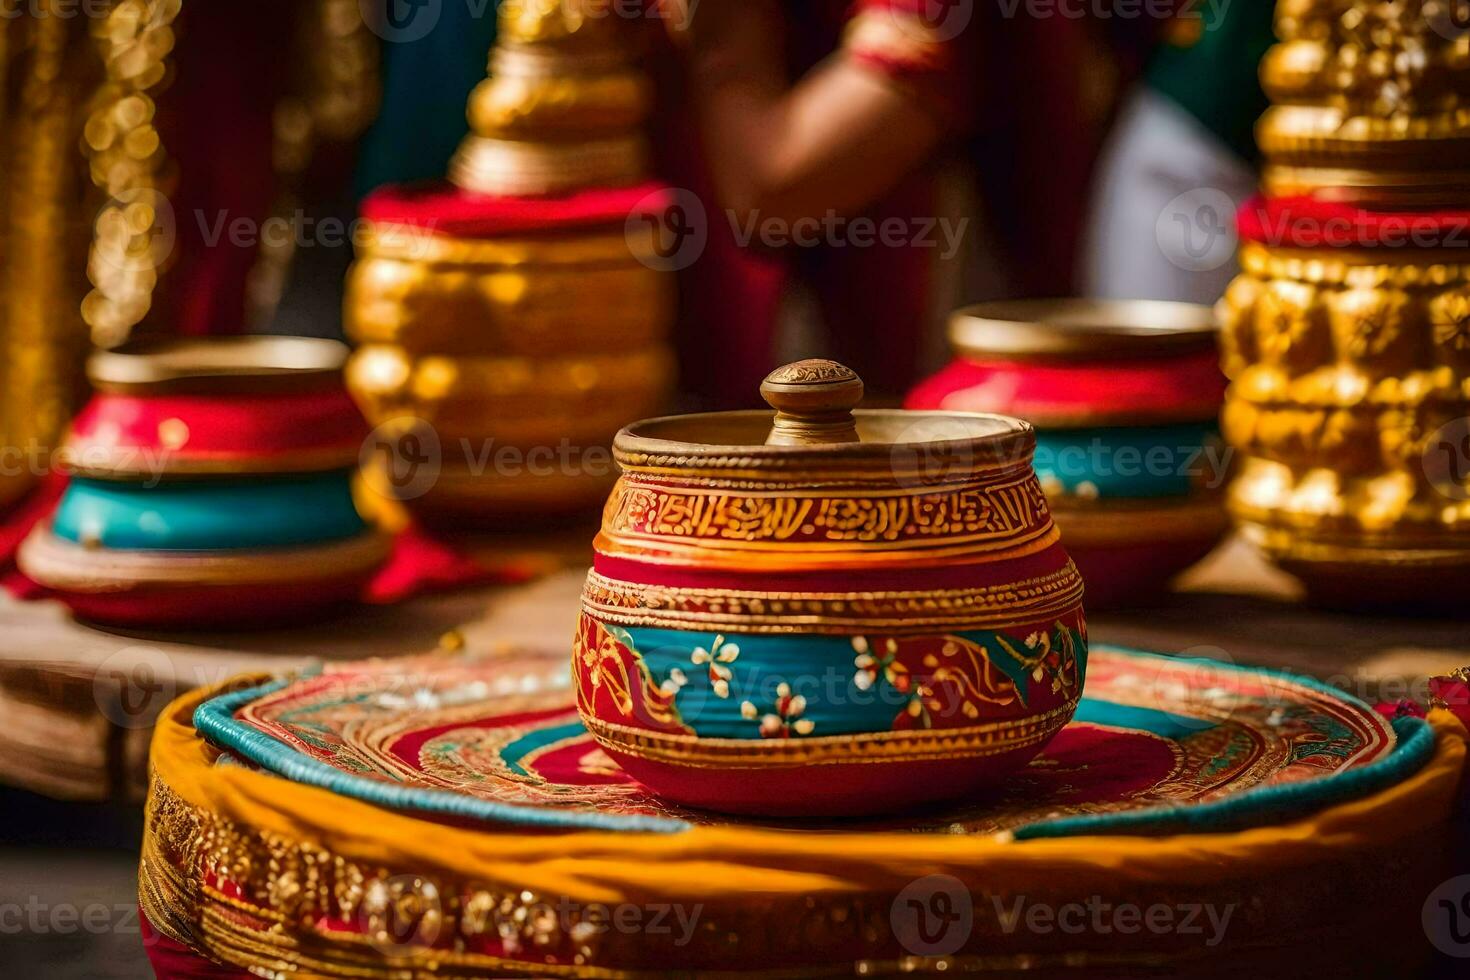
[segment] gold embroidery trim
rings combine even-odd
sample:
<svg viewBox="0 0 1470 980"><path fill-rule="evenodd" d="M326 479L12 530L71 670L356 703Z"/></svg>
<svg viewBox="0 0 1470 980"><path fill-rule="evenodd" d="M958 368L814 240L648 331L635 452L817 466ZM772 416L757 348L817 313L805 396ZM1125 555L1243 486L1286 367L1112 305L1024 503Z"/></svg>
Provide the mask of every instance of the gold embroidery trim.
<svg viewBox="0 0 1470 980"><path fill-rule="evenodd" d="M1083 585L1075 566L1070 561L1062 568L1042 576L1017 582L974 589L837 593L770 592L676 587L623 582L590 571L582 596L582 609L595 619L619 625L705 630L723 629L753 633L797 632L849 632L896 629L929 631L935 627L974 627L1014 624L1020 618L1046 618L1070 610L1081 602Z"/></svg>
<svg viewBox="0 0 1470 980"><path fill-rule="evenodd" d="M809 765L917 762L988 757L1045 742L1072 717L1078 701L1074 698L1065 704L1036 715L944 730L872 732L813 738L775 739L731 739L662 734L601 720L583 713L583 722L596 741L605 748L650 761L696 768L745 769L785 768Z"/></svg>

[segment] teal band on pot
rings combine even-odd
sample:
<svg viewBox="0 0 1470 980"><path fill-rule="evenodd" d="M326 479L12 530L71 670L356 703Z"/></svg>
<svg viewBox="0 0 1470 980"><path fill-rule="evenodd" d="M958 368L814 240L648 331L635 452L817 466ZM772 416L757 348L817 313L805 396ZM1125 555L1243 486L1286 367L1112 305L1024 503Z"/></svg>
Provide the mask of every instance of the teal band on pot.
<svg viewBox="0 0 1470 980"><path fill-rule="evenodd" d="M1042 711L1040 704L1077 699L1085 676L1086 640L1076 626L1059 621L1014 635L986 630L901 637L714 633L638 627L612 629L636 652L654 683L671 694L681 721L702 738L747 739L855 734L978 723L990 720L999 702L1018 700L1031 711L1001 711L1007 717ZM993 687L994 702L986 702L985 685Z"/></svg>
<svg viewBox="0 0 1470 980"><path fill-rule="evenodd" d="M1224 450L1217 425L1213 422L1149 427L1114 427L1038 430L1034 469L1046 490L1086 498L1110 499L1155 498L1188 495L1194 488L1220 484L1224 477Z"/></svg>
<svg viewBox="0 0 1470 980"><path fill-rule="evenodd" d="M71 480L52 521L53 533L66 540L118 550L177 550L200 551L250 549L304 545L354 537L366 528L352 498L350 471L341 470L303 477L239 479L223 482L168 483L152 487L76 478Z"/></svg>

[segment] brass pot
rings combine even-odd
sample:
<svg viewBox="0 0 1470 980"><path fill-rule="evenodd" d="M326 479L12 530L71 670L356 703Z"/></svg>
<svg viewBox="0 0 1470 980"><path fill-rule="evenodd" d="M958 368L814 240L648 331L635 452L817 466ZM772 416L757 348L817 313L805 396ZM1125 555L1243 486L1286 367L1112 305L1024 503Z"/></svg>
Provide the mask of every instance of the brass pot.
<svg viewBox="0 0 1470 980"><path fill-rule="evenodd" d="M674 359L665 339L674 314L673 281L645 263L653 248L651 228L567 228L557 232L473 239L404 226L370 224L348 282L345 312L348 334L361 344L347 366L347 385L381 437L375 442L389 450L370 484L403 501L423 519L493 523L595 510L614 478L607 445L626 420L655 413L674 384Z"/></svg>
<svg viewBox="0 0 1470 980"><path fill-rule="evenodd" d="M477 442L483 440L528 447L561 440L606 444L625 421L657 409L671 383L674 371L671 354L660 346L620 353L548 357L467 357L439 354L415 358L393 345L359 347L348 364L348 382L368 416L381 420L404 414L416 415L433 424L440 440Z"/></svg>
<svg viewBox="0 0 1470 980"><path fill-rule="evenodd" d="M363 258L352 267L347 283L346 330L355 341L366 344L396 344L411 353L453 352L462 355L543 356L574 352L590 354L642 349L662 342L674 314L673 281L632 255L623 234L564 242L514 241L442 243L428 236L405 233L393 239L370 236Z"/></svg>

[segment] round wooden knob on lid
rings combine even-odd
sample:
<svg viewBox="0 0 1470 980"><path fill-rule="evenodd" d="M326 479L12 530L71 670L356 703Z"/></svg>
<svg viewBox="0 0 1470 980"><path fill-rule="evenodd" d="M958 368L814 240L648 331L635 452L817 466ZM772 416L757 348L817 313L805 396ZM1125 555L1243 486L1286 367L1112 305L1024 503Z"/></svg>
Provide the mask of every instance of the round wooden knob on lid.
<svg viewBox="0 0 1470 980"><path fill-rule="evenodd" d="M780 367L767 376L761 386L761 395L776 412L766 445L813 445L860 442L852 412L862 399L865 386L856 373L840 363L823 359L807 359Z"/></svg>

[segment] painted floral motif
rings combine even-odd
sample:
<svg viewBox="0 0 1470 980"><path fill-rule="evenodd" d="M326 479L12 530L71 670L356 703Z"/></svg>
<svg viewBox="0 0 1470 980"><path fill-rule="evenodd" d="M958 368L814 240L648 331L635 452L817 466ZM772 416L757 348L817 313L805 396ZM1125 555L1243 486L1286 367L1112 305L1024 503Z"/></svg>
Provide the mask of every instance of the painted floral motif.
<svg viewBox="0 0 1470 980"><path fill-rule="evenodd" d="M1025 638L1024 646L1028 653L1022 654L1001 636L997 636L997 642L1010 654L1030 669L1032 680L1038 684L1049 684L1050 691L1068 697L1076 693L1077 686L1075 641L1071 632L1059 621L1051 634L1045 631L1034 631Z"/></svg>
<svg viewBox="0 0 1470 980"><path fill-rule="evenodd" d="M732 675L731 667L727 666L738 658L740 650L736 644L725 641L723 635L717 635L709 649L697 647L692 651L690 659L693 665L706 667L711 686L715 694L722 699L729 697L729 685ZM682 687L685 681L681 679L678 686ZM675 668L675 672L682 676L682 672Z"/></svg>
<svg viewBox="0 0 1470 980"><path fill-rule="evenodd" d="M853 684L859 691L873 690L881 681L900 694L909 695L893 724L894 729L943 727L971 723L985 716L1011 716L1028 709L1030 700L1039 690L1066 701L1079 697L1078 642L1086 643L1085 623L1079 617L1075 632L1059 621L1051 631L1035 630L1023 640L1013 642L998 634L993 638L1000 649L993 651L986 645L956 634L943 637L937 652L927 643L910 649L895 637L882 640L880 653L874 653L875 639L856 635L851 641L855 655ZM1009 658L1014 675L996 663L996 654Z"/></svg>
<svg viewBox="0 0 1470 980"><path fill-rule="evenodd" d="M576 652L580 701L593 717L620 724L723 738L789 738L819 731L828 735L860 731L942 730L1018 718L1062 707L1080 695L1086 627L1079 616L1011 636L989 631L905 636L857 635L813 639L822 652L811 668L816 671L821 656L841 657L835 664L851 693L872 692L867 698L817 703L795 693L799 679L791 674L789 641L711 633L685 635L680 639L658 632L642 638L617 625L600 626L588 616Z"/></svg>
<svg viewBox="0 0 1470 980"><path fill-rule="evenodd" d="M861 691L869 691L874 685L880 676L901 693L909 692L911 685L911 678L907 668L897 660L898 646L896 639L888 638L884 645L884 654L880 657L872 654L867 636L854 636L850 641L856 654L854 662L857 672L854 677L854 685Z"/></svg>
<svg viewBox="0 0 1470 980"><path fill-rule="evenodd" d="M805 697L793 693L789 684L783 682L777 686L777 697L772 711L762 714L753 701L744 701L741 706L741 715L748 720L760 720L759 733L762 738L789 738L795 735L809 735L815 730L815 724L812 720L801 717L806 707Z"/></svg>

